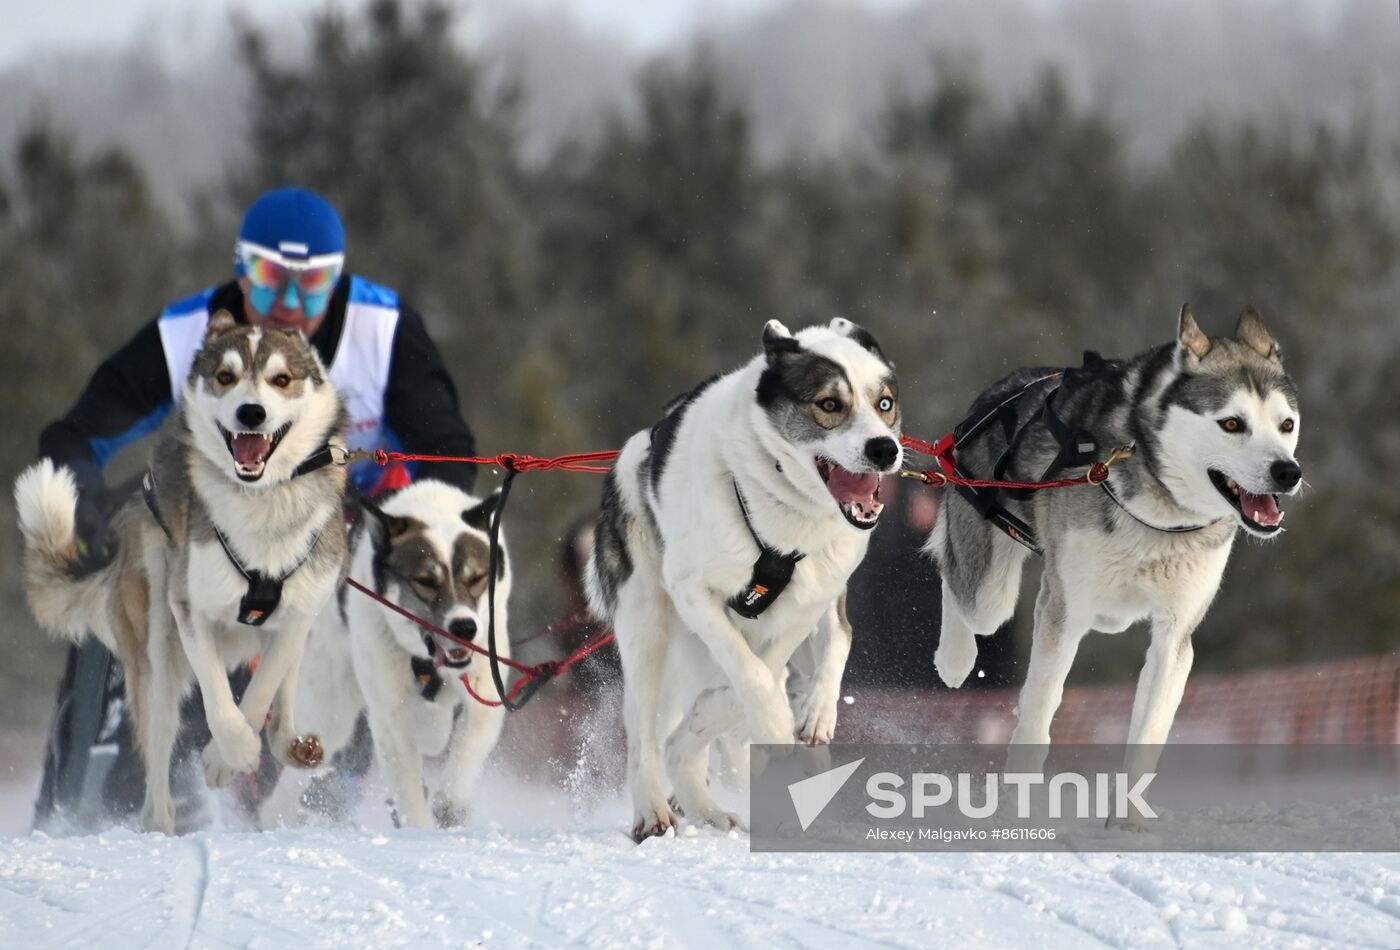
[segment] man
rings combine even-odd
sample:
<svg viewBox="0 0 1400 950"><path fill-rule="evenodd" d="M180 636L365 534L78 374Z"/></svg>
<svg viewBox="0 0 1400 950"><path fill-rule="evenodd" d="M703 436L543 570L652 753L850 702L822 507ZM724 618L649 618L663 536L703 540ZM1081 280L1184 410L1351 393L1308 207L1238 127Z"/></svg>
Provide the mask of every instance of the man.
<svg viewBox="0 0 1400 950"><path fill-rule="evenodd" d="M71 411L41 432L40 454L75 471L80 489L76 520L81 566L89 571L103 566L115 554L106 519L116 504L101 475L105 464L123 447L157 429L175 403L213 313L225 309L250 326L301 329L319 353L350 414L347 442L353 448L388 448L417 454L474 455L474 437L462 418L454 385L418 314L401 303L396 292L344 271L345 231L337 211L325 198L300 188L282 188L263 195L247 210L235 249L235 279L172 304L97 369ZM81 796L89 749L99 732L118 727L96 698L108 693L110 655L91 637L82 648L71 651L59 699L38 810L41 823L59 807L73 808ZM108 804L119 810L141 801L140 772L128 733L118 729L119 757L108 785ZM366 494L405 484L408 471L361 463L350 471L355 484ZM476 468L466 465L424 465L416 472L471 490Z"/></svg>

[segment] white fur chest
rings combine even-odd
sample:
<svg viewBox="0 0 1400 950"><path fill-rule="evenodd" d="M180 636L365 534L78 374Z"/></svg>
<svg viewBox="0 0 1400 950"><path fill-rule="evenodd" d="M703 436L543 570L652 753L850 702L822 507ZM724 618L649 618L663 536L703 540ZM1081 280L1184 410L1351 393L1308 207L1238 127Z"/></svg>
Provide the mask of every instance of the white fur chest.
<svg viewBox="0 0 1400 950"><path fill-rule="evenodd" d="M1069 610L1085 617L1085 623L1102 632L1118 632L1146 616L1164 616L1183 612L1193 615L1206 608L1218 589L1232 547L1234 531L1221 541L1222 528L1204 528L1211 535L1166 533L1135 525L1124 525L1110 534L1093 531L1071 531L1056 556L1056 567L1064 581Z"/></svg>
<svg viewBox="0 0 1400 950"><path fill-rule="evenodd" d="M444 667L438 671L445 681L433 701L424 700L417 690L417 681L414 679L415 695L403 708L403 722L411 733L420 754L431 756L442 754L446 749L450 738L456 710L466 698L466 692L460 680L460 673ZM406 663L403 675L412 677Z"/></svg>
<svg viewBox="0 0 1400 950"><path fill-rule="evenodd" d="M194 544L190 547L187 578L191 609L215 621L237 628L244 628L237 621L240 604L249 590L249 581L233 564L218 541ZM277 609L262 627L245 627L250 631L277 633L293 611L313 617L326 607L334 590L335 575L325 571L308 569L296 571L283 582L280 601Z"/></svg>

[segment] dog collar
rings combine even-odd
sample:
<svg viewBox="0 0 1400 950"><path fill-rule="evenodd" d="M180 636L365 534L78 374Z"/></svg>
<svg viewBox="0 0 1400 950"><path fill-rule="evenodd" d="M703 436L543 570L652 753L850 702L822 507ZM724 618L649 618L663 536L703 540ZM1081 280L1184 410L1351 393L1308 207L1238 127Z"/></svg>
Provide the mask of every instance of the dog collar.
<svg viewBox="0 0 1400 950"><path fill-rule="evenodd" d="M789 584L798 562L805 558L804 554L793 552L784 553L767 545L759 536L753 526L745 500L735 479L734 490L745 525L759 549L759 557L755 562L750 580L744 589L727 602L730 609L742 617L752 619L759 617L772 605Z"/></svg>
<svg viewBox="0 0 1400 950"><path fill-rule="evenodd" d="M316 452L306 458L293 471L290 477L295 478L316 471L338 461L334 453L336 447L327 442Z"/></svg>
<svg viewBox="0 0 1400 950"><path fill-rule="evenodd" d="M1139 524L1156 531L1168 533L1187 533L1202 530L1220 523L1223 519L1216 519L1206 523L1181 526L1162 526L1148 521L1131 511L1109 484L1107 480L1099 484L1108 496L1122 511Z"/></svg>

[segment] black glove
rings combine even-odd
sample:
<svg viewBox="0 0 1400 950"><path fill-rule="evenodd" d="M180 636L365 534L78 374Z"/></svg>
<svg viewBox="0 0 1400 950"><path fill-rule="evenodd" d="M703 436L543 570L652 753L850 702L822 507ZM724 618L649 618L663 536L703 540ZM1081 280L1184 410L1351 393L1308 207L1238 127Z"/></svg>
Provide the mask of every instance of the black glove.
<svg viewBox="0 0 1400 950"><path fill-rule="evenodd" d="M117 548L116 538L110 527L110 497L99 472L90 462L70 465L78 481L78 499L75 514L75 532L79 567L86 573L93 573L107 566L115 556Z"/></svg>

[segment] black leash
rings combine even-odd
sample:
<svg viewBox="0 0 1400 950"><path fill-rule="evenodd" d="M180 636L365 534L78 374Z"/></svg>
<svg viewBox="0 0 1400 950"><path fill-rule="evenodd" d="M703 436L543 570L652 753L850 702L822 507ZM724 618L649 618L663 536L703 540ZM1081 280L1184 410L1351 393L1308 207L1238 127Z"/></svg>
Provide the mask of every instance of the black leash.
<svg viewBox="0 0 1400 950"><path fill-rule="evenodd" d="M552 670L546 668L520 688L518 697L513 699L508 695L500 668L496 644L496 587L502 557L499 540L500 526L514 479L518 471L513 462L507 458L501 461L505 472L499 491L499 497L489 525L488 592L488 652L493 683L497 691L500 702L509 711L517 711L525 706L533 697L540 687L552 677Z"/></svg>

